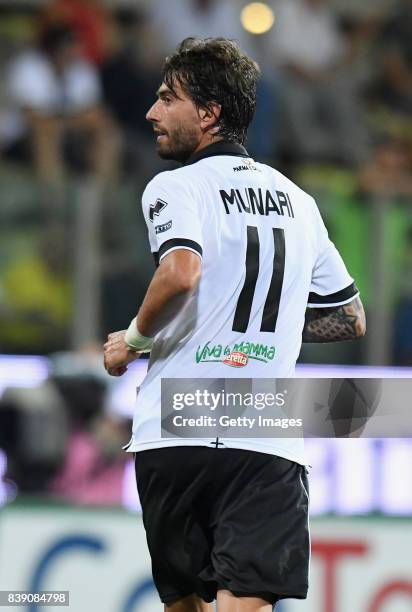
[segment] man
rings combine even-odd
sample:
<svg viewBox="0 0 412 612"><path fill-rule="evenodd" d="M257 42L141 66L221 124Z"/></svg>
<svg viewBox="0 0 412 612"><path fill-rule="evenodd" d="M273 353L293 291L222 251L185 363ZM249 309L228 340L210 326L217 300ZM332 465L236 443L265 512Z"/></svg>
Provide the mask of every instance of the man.
<svg viewBox="0 0 412 612"><path fill-rule="evenodd" d="M8 94L15 110L16 138L29 135L33 151L33 160L37 175L45 185L52 187L60 193L64 183L63 177L64 173L63 144L68 135L82 139L82 147L86 148L90 169L98 181L105 184L116 165L118 146L117 132L101 103L101 93L98 73L93 65L82 59L78 41L74 32L69 26L62 24L47 27L42 33L38 45L22 52L11 63L8 75ZM51 206L56 207L56 198L52 198Z"/></svg>
<svg viewBox="0 0 412 612"><path fill-rule="evenodd" d="M127 330L111 334L105 346L105 367L112 375L121 375L138 353L151 350L150 369L139 391L138 406L129 451L136 452L137 481L152 564L154 580L166 610L173 612L212 611L210 603L216 598L219 612L270 610L280 598L306 598L309 550L306 473L301 439L160 438L160 378L292 377L302 340L314 342L350 339L365 334L364 312L357 291L327 233L313 199L272 168L252 160L243 145L254 110L258 67L231 41L224 39L185 39L165 64L158 99L146 115L153 125L160 157L182 161L184 167L157 175L144 190L143 207L152 251L159 264L138 314ZM235 344L266 346L266 359L243 353L245 368L226 367L235 364ZM308 301L311 308L304 322Z"/></svg>

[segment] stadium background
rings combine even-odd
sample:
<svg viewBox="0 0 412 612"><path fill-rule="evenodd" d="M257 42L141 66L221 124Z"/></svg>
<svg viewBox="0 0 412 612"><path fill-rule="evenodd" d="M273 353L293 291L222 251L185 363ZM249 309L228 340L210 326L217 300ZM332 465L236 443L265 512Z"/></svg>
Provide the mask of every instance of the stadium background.
<svg viewBox="0 0 412 612"><path fill-rule="evenodd" d="M275 0L253 7L245 0L52 0L0 0L0 506L0 589L71 589L71 609L80 612L96 608L103 612L159 610L150 579L150 570L131 463L119 449L128 438L136 384L144 374L146 362L138 361L123 379L109 380L101 366L101 343L107 332L125 327L138 307L153 269L138 198L149 177L171 165L157 160L150 128L143 115L154 98L162 58L186 35L230 36L261 63L263 74L258 93L258 111L250 133L249 150L256 158L273 164L316 197L331 234L359 286L367 312L369 334L357 343L304 347L300 358L302 375L345 376L349 371L356 376L410 376L412 359L412 0ZM408 612L412 605L412 440L406 439L309 440L313 526L312 584L308 601L282 603L282 612Z"/></svg>

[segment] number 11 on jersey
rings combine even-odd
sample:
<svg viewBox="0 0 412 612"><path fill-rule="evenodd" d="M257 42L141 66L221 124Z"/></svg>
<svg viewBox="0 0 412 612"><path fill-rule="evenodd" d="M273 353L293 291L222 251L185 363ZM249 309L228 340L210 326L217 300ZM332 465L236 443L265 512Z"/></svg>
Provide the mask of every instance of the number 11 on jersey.
<svg viewBox="0 0 412 612"><path fill-rule="evenodd" d="M260 246L258 228L253 226L247 226L246 270L245 281L239 296L236 308L232 330L238 332L245 333L248 327L257 280L259 272L259 264ZM272 275L263 311L262 321L260 331L271 332L275 331L278 316L281 294L283 283L285 263L285 242L284 229L278 228L272 228L273 233L274 251Z"/></svg>

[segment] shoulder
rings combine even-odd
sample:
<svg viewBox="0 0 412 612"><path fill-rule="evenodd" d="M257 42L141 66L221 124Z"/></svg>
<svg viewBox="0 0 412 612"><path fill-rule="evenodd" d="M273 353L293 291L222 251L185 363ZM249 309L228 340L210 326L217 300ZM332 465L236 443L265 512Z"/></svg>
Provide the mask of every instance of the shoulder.
<svg viewBox="0 0 412 612"><path fill-rule="evenodd" d="M176 189L179 189L179 191L190 192L193 186L193 181L192 181L194 174L190 170L191 166L183 166L183 167L172 170L160 172L151 179L144 190L143 197L144 198L149 195L151 195L159 191L166 192L174 194Z"/></svg>

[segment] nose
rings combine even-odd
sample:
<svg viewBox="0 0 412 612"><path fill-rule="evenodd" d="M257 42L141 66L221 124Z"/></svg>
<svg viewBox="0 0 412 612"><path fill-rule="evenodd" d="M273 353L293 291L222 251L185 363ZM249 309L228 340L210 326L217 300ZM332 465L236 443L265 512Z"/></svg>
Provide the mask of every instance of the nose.
<svg viewBox="0 0 412 612"><path fill-rule="evenodd" d="M151 107L148 111L146 115L146 120L153 122L159 121L158 106L159 100L157 100Z"/></svg>

